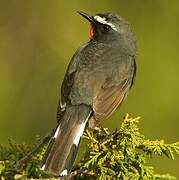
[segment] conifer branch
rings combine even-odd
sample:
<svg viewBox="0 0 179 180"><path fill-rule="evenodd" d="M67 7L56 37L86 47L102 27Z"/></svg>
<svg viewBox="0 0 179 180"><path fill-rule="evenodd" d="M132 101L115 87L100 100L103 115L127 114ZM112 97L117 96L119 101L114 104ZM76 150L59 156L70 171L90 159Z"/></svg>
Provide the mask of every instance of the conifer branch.
<svg viewBox="0 0 179 180"><path fill-rule="evenodd" d="M147 160L152 156L164 156L171 159L175 159L175 155L179 155L179 142L174 143L170 144L165 143L164 140L158 140L152 141L145 138L145 136L140 133L138 125L140 117L132 118L126 115L121 126L119 130L116 129L115 131L111 133L105 128L99 128L95 130L86 129L84 136L88 141L88 149L85 154L82 160L75 166L70 174L66 177L61 177L57 179L96 179L102 180L117 179L153 179L155 180L162 179L171 180L176 178L167 174L157 174L152 166L148 166ZM0 180L9 179L26 179L30 178L51 179L56 179L51 175L45 173L39 169L39 164L41 160L44 153L45 147L41 148L32 158L24 168L18 172L14 168L15 163L29 152L31 151L33 146L24 144L18 144L11 140L10 139L8 147L0 146ZM36 142L40 142L38 137Z"/></svg>

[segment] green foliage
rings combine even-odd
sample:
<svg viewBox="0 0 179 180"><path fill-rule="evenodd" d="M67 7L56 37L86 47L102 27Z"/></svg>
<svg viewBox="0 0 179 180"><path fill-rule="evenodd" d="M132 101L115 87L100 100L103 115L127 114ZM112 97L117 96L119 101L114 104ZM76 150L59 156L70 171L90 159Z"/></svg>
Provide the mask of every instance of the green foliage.
<svg viewBox="0 0 179 180"><path fill-rule="evenodd" d="M165 156L169 158L174 159L174 153L179 154L179 142L171 144L165 144L163 140L159 141L151 141L147 139L139 132L138 123L140 118L131 119L127 114L120 129L112 133L110 133L105 129L100 128L94 131L87 130L85 136L90 142L89 149L84 158L80 163L80 168L89 172L93 175L94 179L104 180L111 179L166 179L176 179L168 174L164 175L155 174L153 166L147 166L147 158L154 155Z"/></svg>
<svg viewBox="0 0 179 180"><path fill-rule="evenodd" d="M171 144L165 144L163 140L157 141L152 141L145 138L139 131L138 124L140 118L131 118L127 115L126 115L120 129L115 131L116 132L111 133L106 129L100 128L93 130L87 129L84 137L89 140L88 147L89 147L82 160L76 165L71 174L69 174L68 179L97 179L101 180L118 179L126 180L131 179L155 179L153 180L164 179L169 180L175 178L167 174L162 175L156 174L153 167L147 164L147 159L154 155L165 156L168 158L173 159L175 154L179 154L179 142ZM40 170L38 166L41 159L44 153L44 148L40 149L38 153L34 156L24 168L24 169L17 173L13 168L16 162L25 155L31 150L32 146L23 144L21 145L17 144L11 141L9 143L9 147L0 146L0 175L1 179L12 179L39 178L43 179L48 178L52 178L52 176L46 174Z"/></svg>
<svg viewBox="0 0 179 180"><path fill-rule="evenodd" d="M25 179L33 177L36 178L46 178L51 177L39 169L39 165L40 161L41 160L44 153L44 149L40 149L36 155L32 157L28 163L24 166L23 170L20 170L20 172L17 172L14 168L15 165L17 161L24 157L27 153L31 151L34 145L20 144L15 143L13 140L9 140L9 145L8 147L0 146L0 179L4 180L5 179L9 180L12 179ZM40 142L39 141L39 137L36 138L36 143Z"/></svg>

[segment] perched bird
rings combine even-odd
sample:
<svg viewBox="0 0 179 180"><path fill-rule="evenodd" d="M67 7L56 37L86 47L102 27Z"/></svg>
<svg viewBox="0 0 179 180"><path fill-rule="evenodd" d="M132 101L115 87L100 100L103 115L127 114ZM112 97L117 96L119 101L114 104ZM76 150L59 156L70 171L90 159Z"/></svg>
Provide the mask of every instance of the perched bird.
<svg viewBox="0 0 179 180"><path fill-rule="evenodd" d="M90 22L90 40L78 49L73 56L68 66L61 88L61 96L57 114L58 123L45 154L44 160L42 165L42 169L51 173L57 176L65 175L70 171L75 160L80 140L81 137L85 129L86 125L93 128L99 125L99 123L111 115L116 108L120 105L127 95L133 83L136 72L136 66L135 59L136 49L135 36L128 22L118 15L111 13L100 13L93 16L87 14L83 12L77 12Z"/></svg>

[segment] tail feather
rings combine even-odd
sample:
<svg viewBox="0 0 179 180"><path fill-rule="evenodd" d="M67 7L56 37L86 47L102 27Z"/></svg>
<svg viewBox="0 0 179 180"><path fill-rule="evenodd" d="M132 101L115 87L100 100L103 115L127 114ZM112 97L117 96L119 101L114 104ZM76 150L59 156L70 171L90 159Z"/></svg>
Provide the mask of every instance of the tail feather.
<svg viewBox="0 0 179 180"><path fill-rule="evenodd" d="M52 138L47 149L46 154L43 161L42 169L51 173L57 176L61 175L66 174L70 171L75 160L80 140L81 137L85 129L86 124L90 116L91 112L91 110L89 106L85 105L79 105L77 106L67 106L64 114L57 127L53 137Z"/></svg>

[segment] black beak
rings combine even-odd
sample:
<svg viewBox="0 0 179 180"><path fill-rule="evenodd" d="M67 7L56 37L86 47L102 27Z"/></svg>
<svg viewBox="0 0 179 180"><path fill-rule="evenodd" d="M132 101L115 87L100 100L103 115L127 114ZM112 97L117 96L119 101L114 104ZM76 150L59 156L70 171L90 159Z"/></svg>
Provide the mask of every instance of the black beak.
<svg viewBox="0 0 179 180"><path fill-rule="evenodd" d="M78 14L79 12L79 14L90 22L93 22L94 20L93 16L91 16L86 13L81 11L77 11Z"/></svg>

